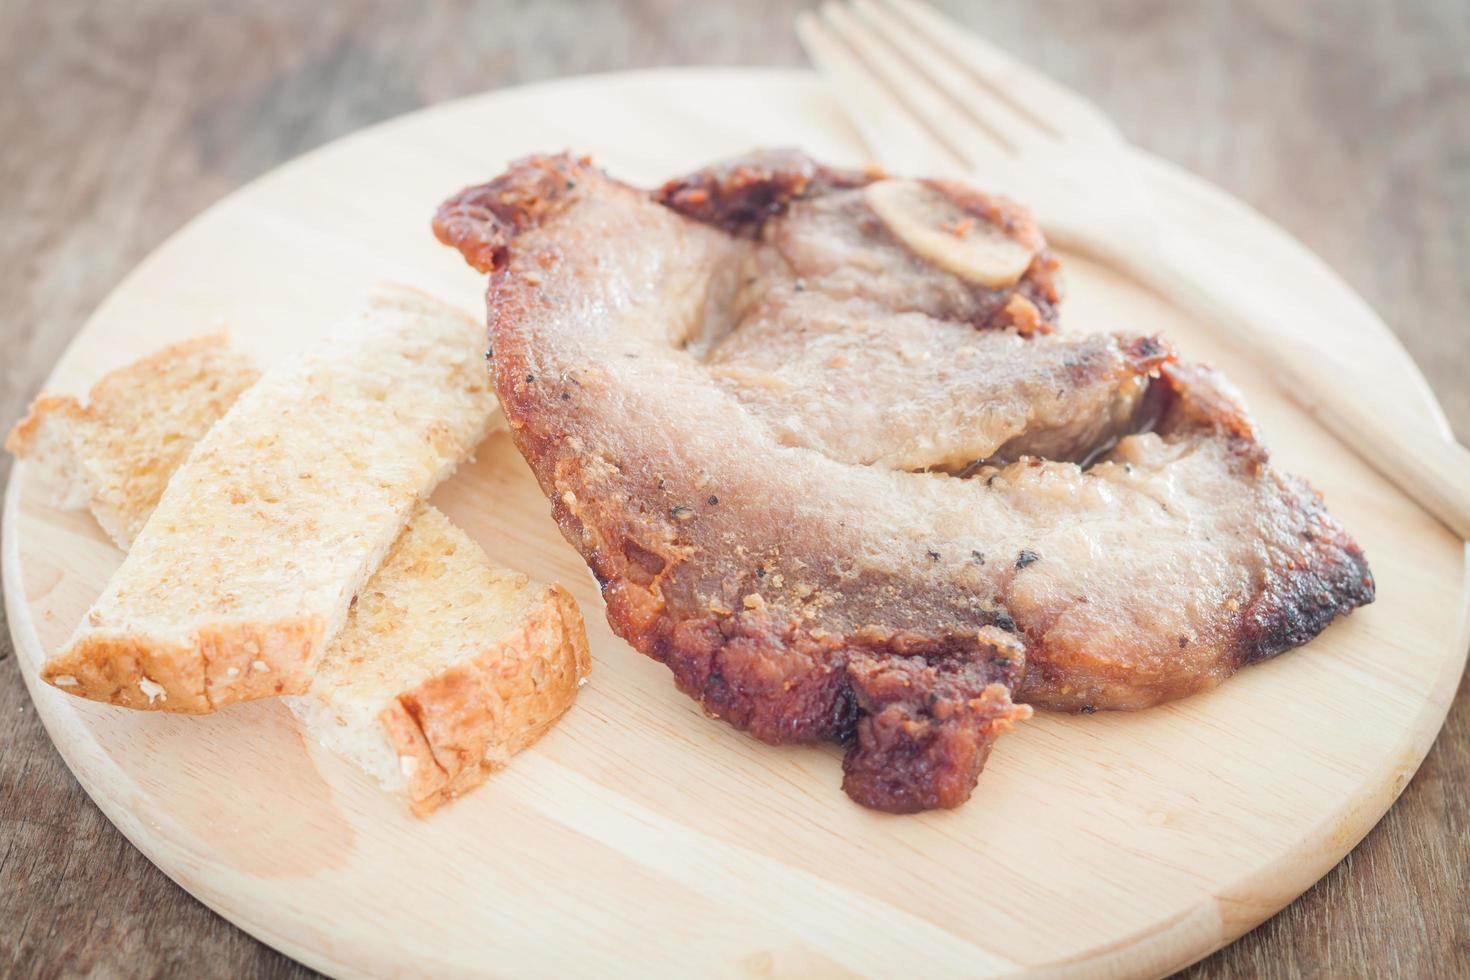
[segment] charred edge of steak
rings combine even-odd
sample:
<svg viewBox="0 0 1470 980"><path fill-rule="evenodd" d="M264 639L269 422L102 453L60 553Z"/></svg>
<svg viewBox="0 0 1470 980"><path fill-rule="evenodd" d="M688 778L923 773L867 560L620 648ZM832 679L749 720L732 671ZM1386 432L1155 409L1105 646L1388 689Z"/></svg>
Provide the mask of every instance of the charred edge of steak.
<svg viewBox="0 0 1470 980"><path fill-rule="evenodd" d="M900 814L958 806L969 800L996 736L1030 713L1026 708L1012 704L1009 691L1019 671L972 659L953 659L930 662L918 657L857 658L850 662L847 671L860 713L855 729L856 743L844 760L843 790L857 802L871 808Z"/></svg>
<svg viewBox="0 0 1470 980"><path fill-rule="evenodd" d="M504 266L509 256L509 244L519 233L548 219L566 208L575 195L580 177L591 169L589 159L560 154L531 156L515 161L505 173L487 183L466 188L443 203L434 217L432 227L437 238L443 243L459 251L470 265L481 272L490 273Z"/></svg>
<svg viewBox="0 0 1470 980"><path fill-rule="evenodd" d="M829 740L845 745L843 789L857 804L897 814L960 806L971 796L994 739L1017 721L1030 716L1030 708L1012 703L1010 693L1024 673L1024 649L1019 640L992 627L975 634L937 638L910 634L839 636L815 633L765 613L705 615L675 621L660 594L659 579L668 564L644 548L627 542L620 548L591 544L585 529L598 525L558 503L553 509L568 538L580 546L604 587L609 624L635 648L668 666L679 689L700 703L705 712L771 745Z"/></svg>
<svg viewBox="0 0 1470 980"><path fill-rule="evenodd" d="M1024 656L1020 642L995 630L940 639L912 635L820 637L763 613L686 620L649 643L625 632L615 604L608 606L615 629L670 668L680 689L700 702L706 712L770 744L832 740L846 745L843 788L856 803L895 814L959 806L969 798L995 738L1031 711L1012 702L1009 694L1024 672Z"/></svg>
<svg viewBox="0 0 1470 980"><path fill-rule="evenodd" d="M947 637L861 629L851 636L822 633L768 611L719 614L671 610L664 583L677 564L628 538L601 535L596 529L619 526L603 502L562 497L548 487L555 517L569 541L580 549L602 586L609 623L634 648L669 667L677 687L700 703L705 712L771 745L832 740L846 746L843 788L856 803L895 814L959 806L970 797L994 739L1031 711L1009 697L1025 672L1022 641L997 627ZM549 484L577 485L578 458L562 457ZM526 428L510 430L515 440L557 441ZM1002 624L1014 629L1007 616L997 614Z"/></svg>
<svg viewBox="0 0 1470 980"><path fill-rule="evenodd" d="M1197 364L1170 362L1161 368L1169 389L1169 403L1158 429L1165 434L1193 427L1213 428L1225 438L1248 473L1272 482L1272 488L1290 503L1286 511L1298 517L1302 547L1295 554L1275 556L1256 597L1241 613L1240 634L1236 652L1237 666L1246 666L1311 641L1336 618L1375 600L1376 585L1361 547L1327 511L1320 495L1303 480L1266 469L1269 456L1237 391L1219 375Z"/></svg>
<svg viewBox="0 0 1470 980"><path fill-rule="evenodd" d="M1362 549L1327 512L1319 495L1300 478L1275 475L1282 495L1295 498L1302 518L1302 552L1272 564L1257 596L1242 610L1237 655L1239 666L1250 665L1306 643L1323 631L1335 618L1374 601L1377 587Z"/></svg>
<svg viewBox="0 0 1470 980"><path fill-rule="evenodd" d="M849 738L858 715L845 675L846 649L840 637L818 637L768 616L743 613L725 616L706 615L676 622L665 634L649 637L626 634L637 648L668 665L680 689L700 702L706 712L772 745ZM614 622L615 631L628 624ZM609 604L609 616L615 615L614 605Z"/></svg>
<svg viewBox="0 0 1470 980"><path fill-rule="evenodd" d="M722 229L734 235L756 237L767 220L784 212L792 201L844 189L860 188L878 178L877 174L838 169L819 164L797 150L781 149L742 155L666 182L654 195L654 200L690 218Z"/></svg>

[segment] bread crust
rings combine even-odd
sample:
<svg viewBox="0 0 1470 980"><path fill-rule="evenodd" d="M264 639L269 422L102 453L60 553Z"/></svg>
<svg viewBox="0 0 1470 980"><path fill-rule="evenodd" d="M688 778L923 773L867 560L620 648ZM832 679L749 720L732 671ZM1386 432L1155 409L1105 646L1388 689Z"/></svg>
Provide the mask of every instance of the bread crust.
<svg viewBox="0 0 1470 980"><path fill-rule="evenodd" d="M167 644L145 637L123 634L93 634L81 636L77 643L42 665L41 679L69 693L126 708L202 714L234 701L305 692L311 683L310 655L325 628L318 617L274 623L221 623L199 630L190 642Z"/></svg>
<svg viewBox="0 0 1470 980"><path fill-rule="evenodd" d="M114 369L101 377L89 390L87 408L73 395L40 394L32 403L26 416L13 427L4 444L6 450L23 459L33 448L40 429L53 415L62 414L75 421L90 414L90 407L105 397L112 385L121 380L148 376L156 367L170 363L193 352L226 347L229 342L228 332L218 331L213 333L189 338L165 346L133 363Z"/></svg>
<svg viewBox="0 0 1470 980"><path fill-rule="evenodd" d="M590 656L581 615L572 597L559 585L545 586L533 609L514 630L500 636L475 657L458 663L396 696L380 713L379 720L400 762L411 810L422 817L481 783L492 772L504 766L511 755L533 743L567 711L590 668Z"/></svg>
<svg viewBox="0 0 1470 980"><path fill-rule="evenodd" d="M560 586L534 585L522 597L526 614L515 626L482 638L483 650L390 697L377 718L402 775L401 788L413 812L423 816L478 785L514 753L534 742L569 708L591 667L583 620L573 598ZM42 678L69 693L128 708L200 714L234 701L280 694L312 696L308 658L326 628L318 617L278 623L214 623L172 643L145 643L138 637L117 633L95 633L42 667ZM118 399L101 397L107 383L148 381L160 373L167 382L171 359L227 343L221 335L177 344L110 374L93 388L93 404L85 408L71 396L41 396L7 443L20 456L37 448L37 440L56 440L58 454L85 467L99 448L76 436L75 424L92 418L114 423ZM192 388L178 391L156 384L142 389L144 399L196 402L208 395ZM119 496L145 517L157 500L141 499L138 482L118 486ZM444 516L425 506L410 522L405 538L424 522L452 527ZM396 294L396 304L414 308L421 302L438 307L422 294ZM97 508L97 499L84 496L64 506ZM380 634L375 643L391 645L395 641ZM223 371L228 365L220 360L210 368Z"/></svg>
<svg viewBox="0 0 1470 980"><path fill-rule="evenodd" d="M74 396L42 394L33 400L26 416L15 425L7 436L4 446L6 450L23 459L34 450L43 426L55 416L62 415L73 421L86 413Z"/></svg>
<svg viewBox="0 0 1470 980"><path fill-rule="evenodd" d="M142 501L144 531L70 643L47 664L43 678L71 678L68 692L134 708L201 713L238 701L308 691L317 660L344 620L351 597L367 581L421 500L481 441L497 416L479 355L478 330L469 315L419 292L381 291L348 323L277 367L234 402L183 459L159 457L149 476L168 471L157 501ZM120 383L136 389L151 367L166 379L167 359L223 340L208 338L162 351L99 382L94 394ZM351 522L348 546L316 545L316 537L329 522ZM278 431L282 405L311 413L288 433ZM321 487L333 486L356 510L335 512ZM98 398L100 418L123 414L117 399ZM133 484L123 480L112 495L138 507ZM352 447L351 434L377 437L361 450ZM143 386L138 396L146 400L159 386ZM316 559L317 573L305 572L307 558ZM320 444L302 436L313 425ZM95 492L91 509L102 517Z"/></svg>
<svg viewBox="0 0 1470 980"><path fill-rule="evenodd" d="M66 509L87 508L119 547L127 550L162 494L170 476L194 443L260 375L247 356L230 348L227 334L222 331L173 343L133 363L108 372L92 386L84 403L69 395L41 395L7 439L6 448L29 463L29 475L39 480L41 493L54 506Z"/></svg>

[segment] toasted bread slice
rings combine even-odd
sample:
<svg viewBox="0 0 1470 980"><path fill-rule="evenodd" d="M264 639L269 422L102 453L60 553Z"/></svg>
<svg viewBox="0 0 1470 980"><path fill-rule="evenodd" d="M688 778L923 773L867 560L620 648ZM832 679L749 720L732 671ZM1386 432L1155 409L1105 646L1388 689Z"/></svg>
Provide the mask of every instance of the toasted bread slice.
<svg viewBox="0 0 1470 980"><path fill-rule="evenodd" d="M591 664L578 607L561 587L544 585L494 565L482 549L431 506L422 505L358 598L341 633L323 656L309 694L283 699L314 739L361 767L421 815L474 787L514 753L535 741L569 708ZM94 397L86 412L100 431L120 431L121 420L171 414L198 422L229 409L226 374L254 373L247 360L211 337L175 345L107 376L114 387L136 393L130 402ZM114 453L157 460L158 491L198 438L180 425L142 425L132 446L120 447L112 440L75 438L73 399L43 395L22 427L33 434L7 444L31 466L44 465L64 475L73 472L122 473ZM144 522L158 495L147 480L99 486L127 512ZM97 495L71 492L78 479L42 480L51 503L60 507L97 506ZM203 348L218 354L197 374L183 372ZM158 378L184 379L177 388L151 381Z"/></svg>
<svg viewBox="0 0 1470 980"><path fill-rule="evenodd" d="M157 504L170 477L196 443L260 374L246 355L229 347L223 333L173 344L136 363L105 375L91 390L85 406L72 396L41 396L6 440L6 448L27 461L44 494L59 506L90 509L104 530L126 551Z"/></svg>
<svg viewBox="0 0 1470 980"><path fill-rule="evenodd" d="M377 296L366 309L323 339L278 364L243 394L198 443L171 479L125 560L66 648L43 665L42 678L81 696L130 707L200 714L239 700L306 692L325 648L341 629L353 599L379 565L419 503L488 432L496 406L482 363L480 329L470 317L418 293L395 291Z"/></svg>
<svg viewBox="0 0 1470 980"><path fill-rule="evenodd" d="M561 586L536 584L523 574L493 565L482 549L437 510L425 504L394 545L381 569L359 596L345 628L321 662L309 695L284 699L315 739L376 777L385 789L404 795L420 815L478 785L516 751L534 741L566 711L591 666L584 625L576 604Z"/></svg>

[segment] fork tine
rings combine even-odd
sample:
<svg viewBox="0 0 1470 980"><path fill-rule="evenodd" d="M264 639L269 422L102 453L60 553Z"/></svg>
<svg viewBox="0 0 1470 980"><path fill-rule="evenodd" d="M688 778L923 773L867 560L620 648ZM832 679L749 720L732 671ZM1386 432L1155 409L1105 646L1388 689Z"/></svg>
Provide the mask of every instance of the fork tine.
<svg viewBox="0 0 1470 980"><path fill-rule="evenodd" d="M827 2L821 9L823 19L854 53L858 59L934 140L950 151L950 155L961 162L964 170L992 169L998 159L1004 157L1009 148L996 140L993 134L982 132L947 99L942 96L923 75L915 71L883 42L871 28L861 22L846 8L835 2Z"/></svg>
<svg viewBox="0 0 1470 980"><path fill-rule="evenodd" d="M1060 87L1049 78L953 19L920 0L881 0L891 12L928 40L948 61L964 70L972 79L1014 110L1054 136L1061 136L1061 128L1051 118L1075 119L1080 101L1078 96Z"/></svg>
<svg viewBox="0 0 1470 980"><path fill-rule="evenodd" d="M940 166L958 166L962 163L949 148L934 140L906 108L902 106L853 54L812 12L798 14L795 25L798 38L807 55L829 82L828 88L843 106L846 117L855 126L873 158L892 172L902 174L926 173Z"/></svg>
<svg viewBox="0 0 1470 980"><path fill-rule="evenodd" d="M850 0L850 6L885 38L914 71L924 76L942 97L947 99L974 124L1013 149L1020 150L1037 143L1038 139L1050 139L1054 133L1048 128L1040 128L1031 113L1019 112L1011 98L998 98L992 88L977 81L974 74L926 36L873 0Z"/></svg>

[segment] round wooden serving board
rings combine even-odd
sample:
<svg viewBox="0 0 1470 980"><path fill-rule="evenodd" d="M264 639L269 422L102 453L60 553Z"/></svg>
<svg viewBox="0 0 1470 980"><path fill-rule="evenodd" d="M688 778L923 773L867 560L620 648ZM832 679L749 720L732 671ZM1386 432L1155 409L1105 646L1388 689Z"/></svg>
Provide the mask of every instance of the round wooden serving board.
<svg viewBox="0 0 1470 980"><path fill-rule="evenodd" d="M41 507L18 466L4 509L4 591L23 671L46 727L80 782L132 842L182 886L242 928L308 964L333 974L816 973L981 975L1026 972L1158 975L1200 957L1266 919L1323 875L1373 826L1410 779L1442 723L1468 646L1465 548L1202 331L1126 280L1073 258L1067 329L1162 331L1192 356L1222 366L1244 390L1281 467L1308 475L1371 557L1380 597L1303 648L1246 671L1212 693L1135 715L1039 716L1000 740L972 800L960 810L897 818L861 810L840 793L837 749L765 746L703 716L666 673L609 633L594 582L549 518L547 504L505 436L497 436L433 499L502 562L568 586L584 606L595 660L592 679L563 723L479 791L421 821L348 764L304 741L280 704L256 701L201 718L130 712L77 700L36 682L40 660L63 642L122 558L88 516ZM585 149L615 175L647 184L753 145L798 145L832 162L862 163L860 145L817 80L806 73L686 70L571 80L452 103L364 131L287 165L214 206L156 251L103 303L54 372L51 389L82 391L103 371L223 321L264 364L330 325L381 280L407 281L481 312L483 280L431 237L428 220L443 196L499 172L510 158L536 150ZM1241 285L1298 312L1301 329L1334 350L1369 359L1432 426L1445 424L1425 384L1384 325L1316 259L1249 209L1155 160L1144 165L1167 221L1192 231Z"/></svg>

